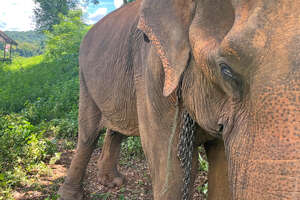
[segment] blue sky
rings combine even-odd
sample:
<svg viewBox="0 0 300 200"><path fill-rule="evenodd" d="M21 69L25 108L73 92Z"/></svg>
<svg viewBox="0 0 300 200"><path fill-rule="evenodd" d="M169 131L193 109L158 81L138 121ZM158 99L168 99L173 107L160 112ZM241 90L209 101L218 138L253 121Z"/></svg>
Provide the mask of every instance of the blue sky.
<svg viewBox="0 0 300 200"><path fill-rule="evenodd" d="M34 29L33 14L33 9L35 6L33 0L0 0L0 30L5 31L9 30L12 31L26 31ZM90 24L94 24L100 19L107 14L122 5L123 0L100 0L100 4L97 5L79 6L83 9L86 22Z"/></svg>

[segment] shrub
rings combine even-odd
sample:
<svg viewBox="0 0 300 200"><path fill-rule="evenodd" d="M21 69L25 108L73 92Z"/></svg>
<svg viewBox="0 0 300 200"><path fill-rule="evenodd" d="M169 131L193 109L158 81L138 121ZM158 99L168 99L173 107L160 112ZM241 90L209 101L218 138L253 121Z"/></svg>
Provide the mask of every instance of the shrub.
<svg viewBox="0 0 300 200"><path fill-rule="evenodd" d="M89 27L83 24L81 17L81 12L75 11L66 16L61 16L61 24L55 25L53 32L45 34L47 38L46 45L46 55L38 56L26 59L22 58L18 58L14 59L12 64L0 64L0 164L0 199L12 199L11 195L11 191L16 186L31 184L30 180L47 169L46 164L52 156L57 152L56 145L56 139L65 138L69 139L74 142L77 135L77 125L79 88L78 71L78 51L81 40ZM55 159L51 159L51 162L58 158L56 153ZM69 142L65 144L72 146Z"/></svg>
<svg viewBox="0 0 300 200"><path fill-rule="evenodd" d="M0 153L0 185L2 192L13 186L21 184L25 184L29 177L34 174L38 173L42 170L37 170L45 167L44 161L49 158L56 151L55 144L48 140L43 137L44 131L39 129L31 124L27 119L22 116L15 114L10 115L0 115L0 144L1 148Z"/></svg>
<svg viewBox="0 0 300 200"><path fill-rule="evenodd" d="M54 119L59 119L72 116L72 118L77 117L77 112L79 93L79 81L77 77L69 80L62 81L55 84L49 89L47 96L37 98L35 102L27 102L22 112L32 123L37 124L43 121L43 120L50 121Z"/></svg>
<svg viewBox="0 0 300 200"><path fill-rule="evenodd" d="M140 137L139 137L131 136L133 137L129 137L122 142L121 146L123 154L125 157L129 158L133 156L137 156L142 157L144 155L141 143Z"/></svg>
<svg viewBox="0 0 300 200"><path fill-rule="evenodd" d="M19 58L15 59L11 65L2 65L0 72L0 111L7 113L14 112L18 112L23 108L25 101L31 101L35 99L39 96L43 96L47 92L48 86L48 81L52 75L50 68L45 68L40 64L44 56L36 56L38 57L28 58L29 59Z"/></svg>
<svg viewBox="0 0 300 200"><path fill-rule="evenodd" d="M78 10L70 11L68 16L60 15L60 23L53 26L53 32L46 31L46 58L53 61L53 60L59 63L67 63L72 66L77 66L78 64L79 49L81 41L84 35L85 35L89 28L88 26L84 24L82 17L82 12Z"/></svg>

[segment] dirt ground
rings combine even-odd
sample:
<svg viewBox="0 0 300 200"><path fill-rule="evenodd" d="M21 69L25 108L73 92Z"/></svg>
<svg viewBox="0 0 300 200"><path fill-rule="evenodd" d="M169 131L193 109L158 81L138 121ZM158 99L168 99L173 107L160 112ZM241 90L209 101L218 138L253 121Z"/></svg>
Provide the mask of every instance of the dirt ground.
<svg viewBox="0 0 300 200"><path fill-rule="evenodd" d="M121 155L119 170L126 178L126 184L120 187L110 188L104 186L98 183L97 178L97 171L96 164L101 152L101 148L97 148L94 152L88 166L84 182L85 196L85 200L95 200L99 199L108 200L149 200L153 199L149 171L146 162L144 158L137 158L131 159L127 157L123 159ZM45 200L53 200L57 199L56 193L63 181L65 175L75 151L73 150L62 152L61 158L54 164L49 166L52 172L47 176L41 177L38 184L36 184L29 188L20 188L20 190L15 191L13 195L18 200ZM195 182L193 200L205 200L205 196L201 190L205 183L207 183L207 176L206 172L199 172L199 173Z"/></svg>

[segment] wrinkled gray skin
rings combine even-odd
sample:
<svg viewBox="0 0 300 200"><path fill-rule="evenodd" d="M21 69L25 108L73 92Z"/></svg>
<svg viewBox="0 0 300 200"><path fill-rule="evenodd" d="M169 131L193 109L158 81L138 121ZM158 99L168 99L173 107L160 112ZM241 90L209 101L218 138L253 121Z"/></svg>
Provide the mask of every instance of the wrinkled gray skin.
<svg viewBox="0 0 300 200"><path fill-rule="evenodd" d="M107 16L95 25L88 33L82 43L80 51L80 94L79 117L79 137L76 155L73 159L65 181L59 192L63 200L82 199L82 189L81 185L85 169L98 137L99 127L108 127L102 154L98 164L100 182L109 186L120 185L125 181L116 169L122 137L121 133L128 136L140 135L143 147L150 169L155 200L182 199L183 174L177 154L178 135L181 128L183 110L187 110L197 123L195 146L201 143L205 144L209 165L209 186L208 199L213 200L258 200L300 199L300 75L300 2L296 0L280 0L276 1L260 0L146 0L129 4ZM197 148L194 148L192 166L192 184L196 175L197 167ZM176 93L180 88L183 98L178 103Z"/></svg>

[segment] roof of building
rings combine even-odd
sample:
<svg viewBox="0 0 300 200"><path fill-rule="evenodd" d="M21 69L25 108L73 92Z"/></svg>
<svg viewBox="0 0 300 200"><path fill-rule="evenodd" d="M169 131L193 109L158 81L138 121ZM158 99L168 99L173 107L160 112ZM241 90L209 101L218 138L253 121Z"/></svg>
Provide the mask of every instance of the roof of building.
<svg viewBox="0 0 300 200"><path fill-rule="evenodd" d="M5 34L4 32L0 31L0 41L2 41L12 45L18 45L17 42L16 42Z"/></svg>

